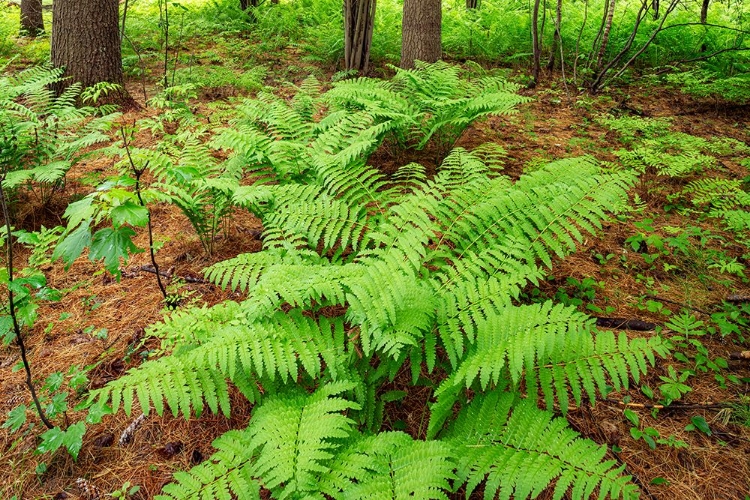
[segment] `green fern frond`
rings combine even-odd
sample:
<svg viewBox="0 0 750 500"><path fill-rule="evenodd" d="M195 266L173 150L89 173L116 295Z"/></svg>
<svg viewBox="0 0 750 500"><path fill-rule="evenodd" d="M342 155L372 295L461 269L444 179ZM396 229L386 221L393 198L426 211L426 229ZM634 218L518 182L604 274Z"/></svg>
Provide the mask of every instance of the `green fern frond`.
<svg viewBox="0 0 750 500"><path fill-rule="evenodd" d="M431 288L424 283L416 280L414 276L392 271L383 263L374 262L366 267L366 272L358 279L349 285L350 293L346 296L350 305L347 311L347 318L351 323L359 325L361 342L364 353L369 356L374 349L398 359L404 346L417 346L423 335L431 330L436 303ZM372 304L379 304L373 309Z"/></svg>
<svg viewBox="0 0 750 500"><path fill-rule="evenodd" d="M478 324L475 342L470 345L453 373L437 391L438 395L452 386L462 384L469 388L477 380L482 390L507 378L516 388L523 379L531 395L540 387L550 410L557 396L563 413L567 411L570 389L576 405L580 405L584 393L592 401L596 399L596 391L605 394L608 379L617 390L629 387L630 376L637 382L641 374L645 373L649 362L653 366L655 355L665 356L668 350L660 338L627 340L623 333L617 340L612 332L594 332L589 318L570 307L546 303L508 308Z"/></svg>
<svg viewBox="0 0 750 500"><path fill-rule="evenodd" d="M215 440L212 444L218 451L211 456L208 460L193 468L188 472L179 471L174 474L175 482L164 486L161 495L154 496L155 500L200 500L204 499L231 500L235 497L239 500L260 500L260 483L253 477L249 461L252 456L252 449L248 448L250 443L246 432L240 431L229 431Z"/></svg>
<svg viewBox="0 0 750 500"><path fill-rule="evenodd" d="M371 436L364 437L355 441L347 448L337 454L328 472L323 475L320 486L322 492L333 498L387 500L395 499L446 500L451 489L450 481L455 477L453 472L455 465L450 446L438 441L415 441L406 434L398 432L386 432Z"/></svg>
<svg viewBox="0 0 750 500"><path fill-rule="evenodd" d="M175 354L145 363L136 370L106 386L95 396L102 401L110 401L115 412L121 404L128 415L136 396L143 412L148 414L152 404L158 415L163 413L164 401L175 416L181 411L187 418L192 410L200 416L204 408L204 400L213 413L220 411L228 417L230 408L226 379L232 380L252 402L256 399L257 387L253 386L255 380L283 381L296 380L301 366L314 379L321 373L321 361L332 362L334 354L342 352L332 345L332 339L342 340L343 323L339 320L330 321L324 317L318 322L294 313L289 317L274 317L269 321L242 326L231 324L218 328L212 336L199 345L179 355Z"/></svg>
<svg viewBox="0 0 750 500"><path fill-rule="evenodd" d="M313 495L319 491L318 476L326 470L342 440L351 434L353 421L343 414L348 410L358 408L357 404L336 396L352 388L352 383L340 382L326 385L309 395L300 390L291 389L267 399L256 407L247 429L226 434L213 443L219 451L206 462L187 472L174 475L177 482L165 487L163 499L231 498L230 492L241 498L259 498L259 486L269 489L283 498L290 496Z"/></svg>
<svg viewBox="0 0 750 500"><path fill-rule="evenodd" d="M470 497L480 483L484 483L484 499L517 499L536 498L555 481L553 498L560 499L569 494L572 499L588 499L598 487L600 498L615 498L633 499L638 497L638 487L630 482L630 476L621 476L625 466L616 467L615 460L605 460L606 448L579 436L576 432L569 428L565 419L555 418L552 412L540 410L529 400L517 401L514 394L494 391L477 398L460 413L452 427L441 437L442 441L451 443L458 458L457 473L459 485L466 484L466 498Z"/></svg>
<svg viewBox="0 0 750 500"><path fill-rule="evenodd" d="M707 206L714 209L723 210L735 208L739 206L750 206L750 193L745 192L742 188L744 183L738 179L705 178L690 182L682 191L682 195L691 195L693 204L699 206Z"/></svg>

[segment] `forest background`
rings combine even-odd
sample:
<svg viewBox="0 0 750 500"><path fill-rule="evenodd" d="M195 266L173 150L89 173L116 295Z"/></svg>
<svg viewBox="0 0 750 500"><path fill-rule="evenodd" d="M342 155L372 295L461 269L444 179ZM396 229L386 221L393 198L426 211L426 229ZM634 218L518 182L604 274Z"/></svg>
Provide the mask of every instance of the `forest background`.
<svg viewBox="0 0 750 500"><path fill-rule="evenodd" d="M0 104L4 267L0 360L0 473L3 498L447 497L554 498L747 498L750 493L750 410L747 336L750 332L750 193L748 7L741 1L517 1L353 0L233 1L58 0L53 4L26 1L0 5Z"/></svg>

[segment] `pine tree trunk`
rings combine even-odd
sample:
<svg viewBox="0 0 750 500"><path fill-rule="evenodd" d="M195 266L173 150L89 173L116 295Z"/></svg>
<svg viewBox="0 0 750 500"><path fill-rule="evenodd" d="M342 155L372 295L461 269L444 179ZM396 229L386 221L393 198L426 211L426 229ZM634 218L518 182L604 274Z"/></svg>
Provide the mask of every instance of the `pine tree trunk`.
<svg viewBox="0 0 750 500"><path fill-rule="evenodd" d="M79 81L84 87L93 85L103 81L122 85L123 81L119 27L118 0L55 0L53 6L53 17L51 55L53 67L65 67L65 76L71 78L66 81L66 85Z"/></svg>
<svg viewBox="0 0 750 500"><path fill-rule="evenodd" d="M442 55L441 48L441 0L404 0L402 35L401 68L412 68L416 59L427 62L434 62L440 59Z"/></svg>
<svg viewBox="0 0 750 500"><path fill-rule="evenodd" d="M21 0L20 29L20 34L34 37L44 32L45 28L42 13L42 0Z"/></svg>
<svg viewBox="0 0 750 500"><path fill-rule="evenodd" d="M345 55L345 66L347 70L356 70L366 73L368 69L376 6L376 0L344 0Z"/></svg>

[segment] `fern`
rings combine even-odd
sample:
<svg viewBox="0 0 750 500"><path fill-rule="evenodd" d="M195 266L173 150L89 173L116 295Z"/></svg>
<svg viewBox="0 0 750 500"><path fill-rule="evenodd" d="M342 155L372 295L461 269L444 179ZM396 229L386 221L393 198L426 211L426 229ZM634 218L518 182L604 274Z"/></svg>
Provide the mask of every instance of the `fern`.
<svg viewBox="0 0 750 500"><path fill-rule="evenodd" d="M313 122L315 97L284 104L266 96L244 108L247 128L274 140L251 139L252 149L236 151L238 157L258 160L250 169L277 181L233 188L231 202L254 210L264 223L264 249L256 254L242 255L208 268L205 275L215 283L247 293L243 301L178 313L151 331L171 354L148 362L93 394L94 399L131 412L136 402L144 412L198 414L207 409L229 413L230 383L256 406L248 427L216 441L217 455L191 472L175 475L176 483L164 489L169 498L256 497L262 488L275 497L390 498L444 498L465 486L469 494L482 482L488 497L534 498L555 482L555 497L585 498L597 487L603 497L633 497L635 488L604 455L605 449L567 429L565 421L535 407L541 399L548 408L594 401L610 387L626 387L668 350L658 337L647 341L596 331L587 317L570 308L553 304L519 305L520 289L544 277L541 268L573 252L586 235L598 231L608 211L620 211L638 174L630 170L606 171L590 158L556 161L514 181L499 174L502 152L487 146L474 153L459 149L447 156L432 178L412 164L389 179L365 162L375 145L408 122L409 102L377 100L400 90L367 79L335 98L359 119ZM436 388L426 440L381 430L387 395L382 386L407 369L415 385L430 372ZM413 72L400 75L399 86L412 81L437 99L452 95L460 80L452 69L443 76ZM485 82L489 89L507 89L499 82ZM496 426L479 421L490 413Z"/></svg>
<svg viewBox="0 0 750 500"><path fill-rule="evenodd" d="M27 186L44 204L49 201L55 189L63 184L65 176L72 166L93 152L88 148L109 139L107 132L118 115L114 114L93 118L98 112L94 107L75 107L82 90L79 84L71 85L58 97L50 87L61 80L62 70L42 67L31 67L12 76L0 75L0 148L2 152L0 159L5 187L12 190Z"/></svg>
<svg viewBox="0 0 750 500"><path fill-rule="evenodd" d="M519 87L499 77L486 77L470 80L462 77L459 68L443 62L429 64L418 62L415 69L407 70L395 67L396 74L391 81L373 80L362 78L337 83L325 96L326 101L336 107L366 111L377 119L391 124L388 134L399 146L423 149L431 143L436 151L436 162L440 163L450 151L466 128L477 119L490 115L505 115L515 112L515 107L530 100L515 93Z"/></svg>
<svg viewBox="0 0 750 500"><path fill-rule="evenodd" d="M603 461L607 448L578 437L577 433L568 428L564 419L554 417L552 413L538 410L530 401L515 402L512 394L494 391L481 398L477 398L462 411L442 439L453 444L458 461L457 472L459 484L466 483L467 499L481 482L485 482L484 498L536 498L553 480L557 480L552 498L563 498L571 485L570 499L588 499L598 487L600 498L638 498L637 487L629 482L630 478L621 476L624 466L614 467L615 461Z"/></svg>

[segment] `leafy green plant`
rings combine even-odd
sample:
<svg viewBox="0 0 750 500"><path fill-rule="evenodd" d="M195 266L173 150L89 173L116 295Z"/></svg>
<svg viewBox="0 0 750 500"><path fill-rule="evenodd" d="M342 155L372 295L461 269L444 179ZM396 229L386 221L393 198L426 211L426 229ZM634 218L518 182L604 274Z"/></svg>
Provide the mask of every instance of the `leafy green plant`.
<svg viewBox="0 0 750 500"><path fill-rule="evenodd" d="M728 363L724 358L718 357L712 358L708 350L700 339L709 333L703 321L699 321L690 312L684 311L680 314L674 316L664 325L677 335L669 335L669 341L673 343L675 350L672 355L678 360L693 368L682 371L691 375L701 372L712 371L716 380L722 387L726 387L727 381L737 384L741 383L739 378L732 374L726 374L722 372L728 368Z"/></svg>
<svg viewBox="0 0 750 500"><path fill-rule="evenodd" d="M118 179L104 183L94 192L68 206L64 214L68 222L62 241L56 246L52 259L63 259L67 269L83 253L84 249L89 248L89 259L93 262L101 260L108 271L119 278L121 261L127 262L129 255L143 251L133 243L132 239L135 234L134 227L145 227L148 223L148 210L140 204L136 194L124 188L134 185L134 181L126 179ZM111 222L111 226L95 230L98 225L105 220Z"/></svg>
<svg viewBox="0 0 750 500"><path fill-rule="evenodd" d="M227 379L256 405L248 427L217 439L215 456L190 472L178 474L163 498L189 498L230 492L256 498L261 487L279 497L320 493L332 496L377 492L385 497L412 495L435 499L466 485L470 493L481 483L490 496L502 488L519 498L536 497L553 480L558 497L571 488L575 499L598 486L603 495L633 497L636 487L603 457L606 449L581 438L550 413L537 408L536 395L524 400L519 392L542 395L547 408L564 408L638 379L655 356L668 353L660 338L632 340L594 329L591 320L571 307L552 304L512 305L524 285L543 276L536 262L552 265L551 254L564 256L600 224L605 209L625 206L625 191L636 179L630 172L606 173L591 159L563 160L525 175L514 183L472 153L458 149L446 158L434 179L427 180L413 163L388 183L376 169L339 162L313 164L311 182L247 186L243 193L266 202L256 206L264 220L264 251L227 260L208 269L209 280L247 292L247 299L207 308L183 309L152 329L170 355L147 362L91 397L116 409L180 413L231 412ZM412 374L412 384L431 376L436 387L426 427L407 433L381 431L389 392L380 390L404 369Z"/></svg>
<svg viewBox="0 0 750 500"><path fill-rule="evenodd" d="M647 427L641 430L640 420L639 416L633 411L625 408L624 413L625 418L631 423L630 433L634 440L643 440L652 450L656 448L657 444L657 439L661 437L659 431L652 427Z"/></svg>
<svg viewBox="0 0 750 500"><path fill-rule="evenodd" d="M566 280L567 288L560 288L555 295L555 300L567 305L571 305L576 307L580 307L585 305L585 309L596 313L609 314L613 312L614 308L608 306L603 309L595 304L597 289L601 290L604 286L604 282L597 282L594 278L587 277L580 280L569 276Z"/></svg>
<svg viewBox="0 0 750 500"><path fill-rule="evenodd" d="M31 67L12 76L5 75L6 65L0 68L0 148L3 164L13 166L4 176L4 187L11 192L25 186L33 192L42 203L48 203L55 189L62 185L66 174L71 167L87 155L86 149L95 144L108 140L107 132L115 115L111 114L91 120L95 114L114 111L111 106L98 109L91 107L76 107L76 101L81 95L81 86L76 84L70 85L60 96L56 96L50 85L60 81L63 69L51 69L43 67Z"/></svg>
<svg viewBox="0 0 750 500"><path fill-rule="evenodd" d="M414 148L420 151L429 145L435 150L435 160L438 165L453 147L466 128L478 119L489 115L504 115L515 113L518 105L530 100L515 93L521 86L509 82L502 77L485 75L480 78L470 79L463 77L459 68L442 62L432 64L418 63L413 71L396 68L396 75L390 80L381 80L362 78L339 82L324 96L327 102L339 108L367 111L377 118L390 120L394 125L388 131L390 139L400 148Z"/></svg>

